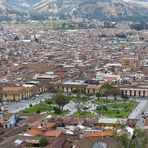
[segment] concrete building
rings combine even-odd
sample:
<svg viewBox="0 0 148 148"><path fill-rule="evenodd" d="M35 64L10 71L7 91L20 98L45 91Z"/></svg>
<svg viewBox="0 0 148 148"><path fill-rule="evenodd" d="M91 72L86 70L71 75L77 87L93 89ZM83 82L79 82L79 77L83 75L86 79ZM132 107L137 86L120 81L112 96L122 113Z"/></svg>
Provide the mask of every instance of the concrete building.
<svg viewBox="0 0 148 148"><path fill-rule="evenodd" d="M120 88L122 92L122 95L134 97L148 97L148 88L133 87L132 87L122 87Z"/></svg>
<svg viewBox="0 0 148 148"><path fill-rule="evenodd" d="M31 88L28 88L20 86L14 86L10 87L3 87L2 90L2 96L4 97L2 97L4 101L18 101L26 98L31 96L32 95Z"/></svg>
<svg viewBox="0 0 148 148"><path fill-rule="evenodd" d="M74 92L76 90L80 90L80 92L91 93L95 93L99 92L99 85L95 84L90 84L85 81L77 80L75 81L69 81L62 84L58 86L58 89L62 90L63 92L70 93Z"/></svg>
<svg viewBox="0 0 148 148"><path fill-rule="evenodd" d="M135 59L133 58L122 58L121 61L122 66L127 67L135 67Z"/></svg>

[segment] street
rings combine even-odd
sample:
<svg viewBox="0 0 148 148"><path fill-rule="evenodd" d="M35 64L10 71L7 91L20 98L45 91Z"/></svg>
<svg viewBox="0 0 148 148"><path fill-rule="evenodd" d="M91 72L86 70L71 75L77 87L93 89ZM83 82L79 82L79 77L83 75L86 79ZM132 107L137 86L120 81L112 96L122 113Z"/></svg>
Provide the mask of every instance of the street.
<svg viewBox="0 0 148 148"><path fill-rule="evenodd" d="M144 99L145 100L136 100L141 102L140 103L133 111L129 116L128 118L131 119L138 119L136 127L137 126L143 128L144 126L144 119L143 119L141 114L144 110L144 112L148 112L148 100Z"/></svg>
<svg viewBox="0 0 148 148"><path fill-rule="evenodd" d="M31 105L29 104L35 105L40 103L40 101L44 101L44 100L52 98L54 95L55 94L49 93L45 93L43 94L37 95L27 99L19 101L20 102L4 102L4 106L6 110L10 113L15 113L25 109L26 108L27 108Z"/></svg>

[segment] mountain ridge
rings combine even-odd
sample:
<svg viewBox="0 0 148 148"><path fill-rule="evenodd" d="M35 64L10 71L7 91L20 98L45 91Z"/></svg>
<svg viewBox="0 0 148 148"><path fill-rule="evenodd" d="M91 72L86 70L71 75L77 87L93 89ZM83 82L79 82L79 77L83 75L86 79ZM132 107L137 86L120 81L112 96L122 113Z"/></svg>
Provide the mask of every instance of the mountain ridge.
<svg viewBox="0 0 148 148"><path fill-rule="evenodd" d="M31 15L39 15L43 14L44 16L46 13L47 18L50 16L58 17L61 19L69 19L74 17L79 18L87 19L92 20L90 19L105 20L134 20L147 19L146 13L148 12L148 0L90 0L92 1L86 0L3 0L0 2L0 6L2 14L8 14L8 16L12 14L20 15L22 14Z"/></svg>

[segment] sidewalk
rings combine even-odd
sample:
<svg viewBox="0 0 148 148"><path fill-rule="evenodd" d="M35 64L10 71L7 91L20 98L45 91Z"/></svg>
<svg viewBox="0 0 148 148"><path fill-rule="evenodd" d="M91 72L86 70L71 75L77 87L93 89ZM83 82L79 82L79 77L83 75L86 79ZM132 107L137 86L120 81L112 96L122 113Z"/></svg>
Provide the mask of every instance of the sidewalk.
<svg viewBox="0 0 148 148"><path fill-rule="evenodd" d="M129 116L128 118L131 119L136 119L138 116L143 110L146 105L147 105L148 101L148 100L140 100L140 101L139 105L135 108ZM139 101L139 100L138 99L138 101Z"/></svg>

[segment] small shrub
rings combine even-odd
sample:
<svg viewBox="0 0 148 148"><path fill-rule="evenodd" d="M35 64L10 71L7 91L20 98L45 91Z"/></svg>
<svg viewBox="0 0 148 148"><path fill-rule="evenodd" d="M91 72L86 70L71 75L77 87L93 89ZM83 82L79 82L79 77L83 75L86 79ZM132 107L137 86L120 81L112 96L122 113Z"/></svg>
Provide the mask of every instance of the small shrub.
<svg viewBox="0 0 148 148"><path fill-rule="evenodd" d="M49 142L47 138L46 137L42 137L39 141L40 143L40 147L44 147L49 144Z"/></svg>
<svg viewBox="0 0 148 148"><path fill-rule="evenodd" d="M36 113L39 114L41 113L41 110L37 110Z"/></svg>

